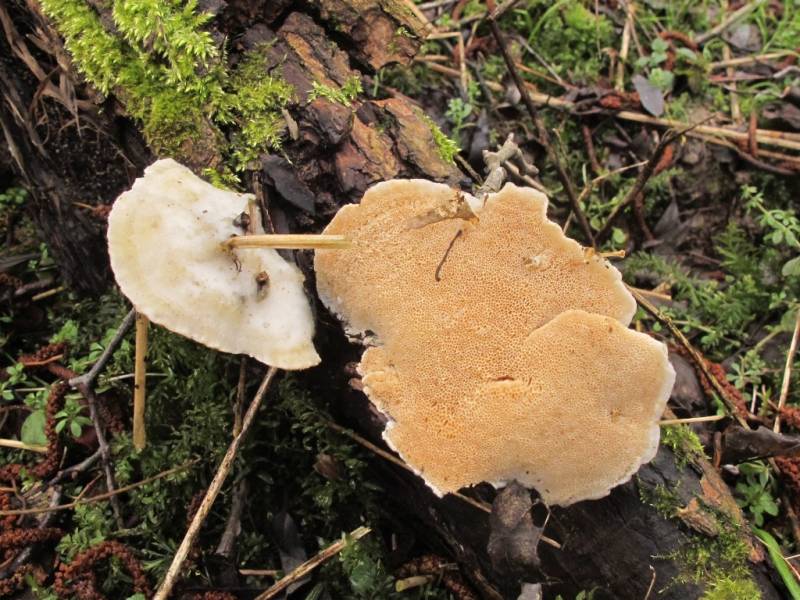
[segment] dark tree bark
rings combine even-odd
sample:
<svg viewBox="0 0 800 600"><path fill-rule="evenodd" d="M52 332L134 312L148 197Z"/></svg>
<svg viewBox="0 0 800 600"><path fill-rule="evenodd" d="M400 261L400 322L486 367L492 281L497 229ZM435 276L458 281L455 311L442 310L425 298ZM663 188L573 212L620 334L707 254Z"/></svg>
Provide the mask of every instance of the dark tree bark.
<svg viewBox="0 0 800 600"><path fill-rule="evenodd" d="M234 64L242 52L268 40L269 69L278 68L297 91L299 101L289 107L289 137L281 154L263 154L249 182L255 194L265 202L275 230L318 231L343 203L357 201L368 186L384 179L416 176L467 186L465 176L439 156L430 128L412 101L400 95L381 99L361 98L350 107L321 98L308 99L313 82L338 86L393 61L408 64L419 46L424 29L400 0L325 0L305 6L286 1L232 0L215 4L220 11L212 26L232 40L229 59ZM634 480L615 489L609 497L554 510L545 533L561 542L561 550L540 545L541 566L510 575L494 565L486 549L490 531L488 514L452 497L437 500L417 478L376 458L376 463L395 509L413 516L417 531L431 545L455 557L476 589L486 598L515 598L522 581L543 582L547 598L598 587L599 597L642 599L652 587L651 598L690 599L702 596L703 587L677 582L685 568L675 557L689 545L719 538L708 514L725 514L731 522L744 522L726 486L705 461L679 467L672 452L663 448L654 462L643 468ZM151 159L133 122L117 114L125 110L114 98L100 100L75 74L50 24L40 15L33 0L0 6L4 29L0 42L0 120L8 152L0 151L0 167L11 159L32 194L31 213L56 257L66 282L77 291L94 292L110 284L102 224L77 204L110 204ZM344 365L361 354L346 342L338 324L318 306L321 323L319 339L324 365L308 377L323 380L325 389L350 424L377 441L381 425L362 394L348 388ZM736 534L752 551L748 566L766 599L781 597L767 576L763 551L744 533ZM678 517L666 517L642 499L662 488L674 491L681 509ZM208 148L198 148L188 162L195 166L209 163ZM483 488L470 492L486 503L494 499L494 490ZM313 282L306 254L298 257ZM102 14L110 9L100 2L93 4Z"/></svg>

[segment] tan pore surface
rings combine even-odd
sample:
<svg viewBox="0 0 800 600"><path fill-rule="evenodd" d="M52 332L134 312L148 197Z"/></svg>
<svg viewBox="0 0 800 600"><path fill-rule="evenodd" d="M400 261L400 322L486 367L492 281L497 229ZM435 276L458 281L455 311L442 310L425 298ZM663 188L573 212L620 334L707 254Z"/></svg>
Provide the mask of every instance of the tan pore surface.
<svg viewBox="0 0 800 600"><path fill-rule="evenodd" d="M232 252L223 249L220 244L232 236L243 234L233 221L243 212L247 212L250 195L216 189L170 158L152 164L131 188L115 201L109 219L108 237L111 265L120 288L138 310L160 325L213 348L226 352L247 354L266 364L285 369L303 369L317 364L320 360L313 346L314 320L303 287L304 277L297 267L288 263L272 249L238 249ZM260 286L255 277L267 273L268 283Z"/></svg>
<svg viewBox="0 0 800 600"><path fill-rule="evenodd" d="M391 420L384 437L438 494L487 480L499 485L514 478L537 489L548 503L563 504L605 495L656 454L659 435L658 422L675 378L664 345L627 328L636 304L621 282L621 275L603 259L587 253L546 218L547 198L540 193L508 184L481 207L474 198L464 196L477 215L464 219L463 201L454 202L454 189L422 180L397 180L373 186L359 205L343 206L324 233L347 235L353 242L349 250L317 251L315 263L319 298L347 323L349 331L368 335L376 345L364 353L360 367L366 394ZM456 215L431 222L433 214Z"/></svg>

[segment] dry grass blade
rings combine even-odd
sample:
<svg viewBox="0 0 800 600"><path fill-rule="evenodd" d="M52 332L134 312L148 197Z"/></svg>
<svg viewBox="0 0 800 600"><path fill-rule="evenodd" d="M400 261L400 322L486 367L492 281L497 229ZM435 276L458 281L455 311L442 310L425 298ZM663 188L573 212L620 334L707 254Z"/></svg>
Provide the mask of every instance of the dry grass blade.
<svg viewBox="0 0 800 600"><path fill-rule="evenodd" d="M146 444L145 411L146 385L146 359L148 340L148 318L143 314L137 312L136 319L135 349L134 387L133 400L133 432L132 436L134 448L138 451L143 450Z"/></svg>
<svg viewBox="0 0 800 600"><path fill-rule="evenodd" d="M2 438L0 441L0 447L5 447L22 450L31 451L39 453L47 453L47 446L33 444L29 444L16 440Z"/></svg>
<svg viewBox="0 0 800 600"><path fill-rule="evenodd" d="M362 526L356 529L343 539L332 544L288 574L271 587L256 597L256 600L268 600L275 597L282 592L294 582L302 579L316 568L340 552L349 544L360 539L372 531L370 528Z"/></svg>
<svg viewBox="0 0 800 600"><path fill-rule="evenodd" d="M161 585L154 595L153 600L167 600L179 576L184 562L204 522L232 467L238 450L252 423L272 380L279 370L274 367L270 367L263 379L243 419L240 433L233 438L201 503L185 534Z"/></svg>
<svg viewBox="0 0 800 600"><path fill-rule="evenodd" d="M298 234L262 234L260 235L250 235L234 237L223 243L228 248L262 248L285 249L340 249L349 247L349 242L344 236L332 235Z"/></svg>
<svg viewBox="0 0 800 600"><path fill-rule="evenodd" d="M788 396L791 373L795 355L797 351L798 343L798 339L800 336L800 310L797 310L795 325L787 356L783 376L776 417L774 427L774 432L780 432L780 414L786 402Z"/></svg>

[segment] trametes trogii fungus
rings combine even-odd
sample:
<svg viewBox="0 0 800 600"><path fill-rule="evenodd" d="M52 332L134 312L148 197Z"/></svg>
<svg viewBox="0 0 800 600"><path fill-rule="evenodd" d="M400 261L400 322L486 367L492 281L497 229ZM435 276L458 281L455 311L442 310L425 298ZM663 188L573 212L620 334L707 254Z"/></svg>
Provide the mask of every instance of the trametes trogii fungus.
<svg viewBox="0 0 800 600"><path fill-rule="evenodd" d="M170 159L163 159L148 167L132 188L117 199L109 217L108 239L111 264L117 283L139 312L158 324L208 346L225 352L246 354L266 364L284 369L303 369L317 364L320 359L313 345L314 320L303 286L304 277L297 267L283 259L272 247L305 247L312 236L264 236L253 196L219 189L197 177L187 168Z"/></svg>
<svg viewBox="0 0 800 600"><path fill-rule="evenodd" d="M389 419L383 437L438 495L484 481L500 485L514 479L537 489L547 503L563 505L605 495L655 456L659 439L659 421L675 379L664 344L628 328L636 303L622 283L620 273L604 259L564 236L560 228L546 218L547 198L535 190L508 185L482 202L442 185L422 180L394 180L370 187L360 204L342 207L324 233L347 235L350 249L316 252L317 289L323 302L344 321L350 334L363 336L366 346L359 368L366 394Z"/></svg>

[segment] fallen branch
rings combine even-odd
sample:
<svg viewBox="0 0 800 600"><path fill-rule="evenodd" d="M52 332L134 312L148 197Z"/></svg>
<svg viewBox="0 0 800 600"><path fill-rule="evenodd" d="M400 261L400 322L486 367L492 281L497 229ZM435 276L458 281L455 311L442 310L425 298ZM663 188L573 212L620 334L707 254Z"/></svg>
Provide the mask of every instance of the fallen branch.
<svg viewBox="0 0 800 600"><path fill-rule="evenodd" d="M161 585L154 595L153 600L167 600L179 576L184 562L205 520L231 469L238 450L252 423L272 380L279 370L274 367L270 367L263 379L243 419L240 433L233 438L201 503L185 534Z"/></svg>

